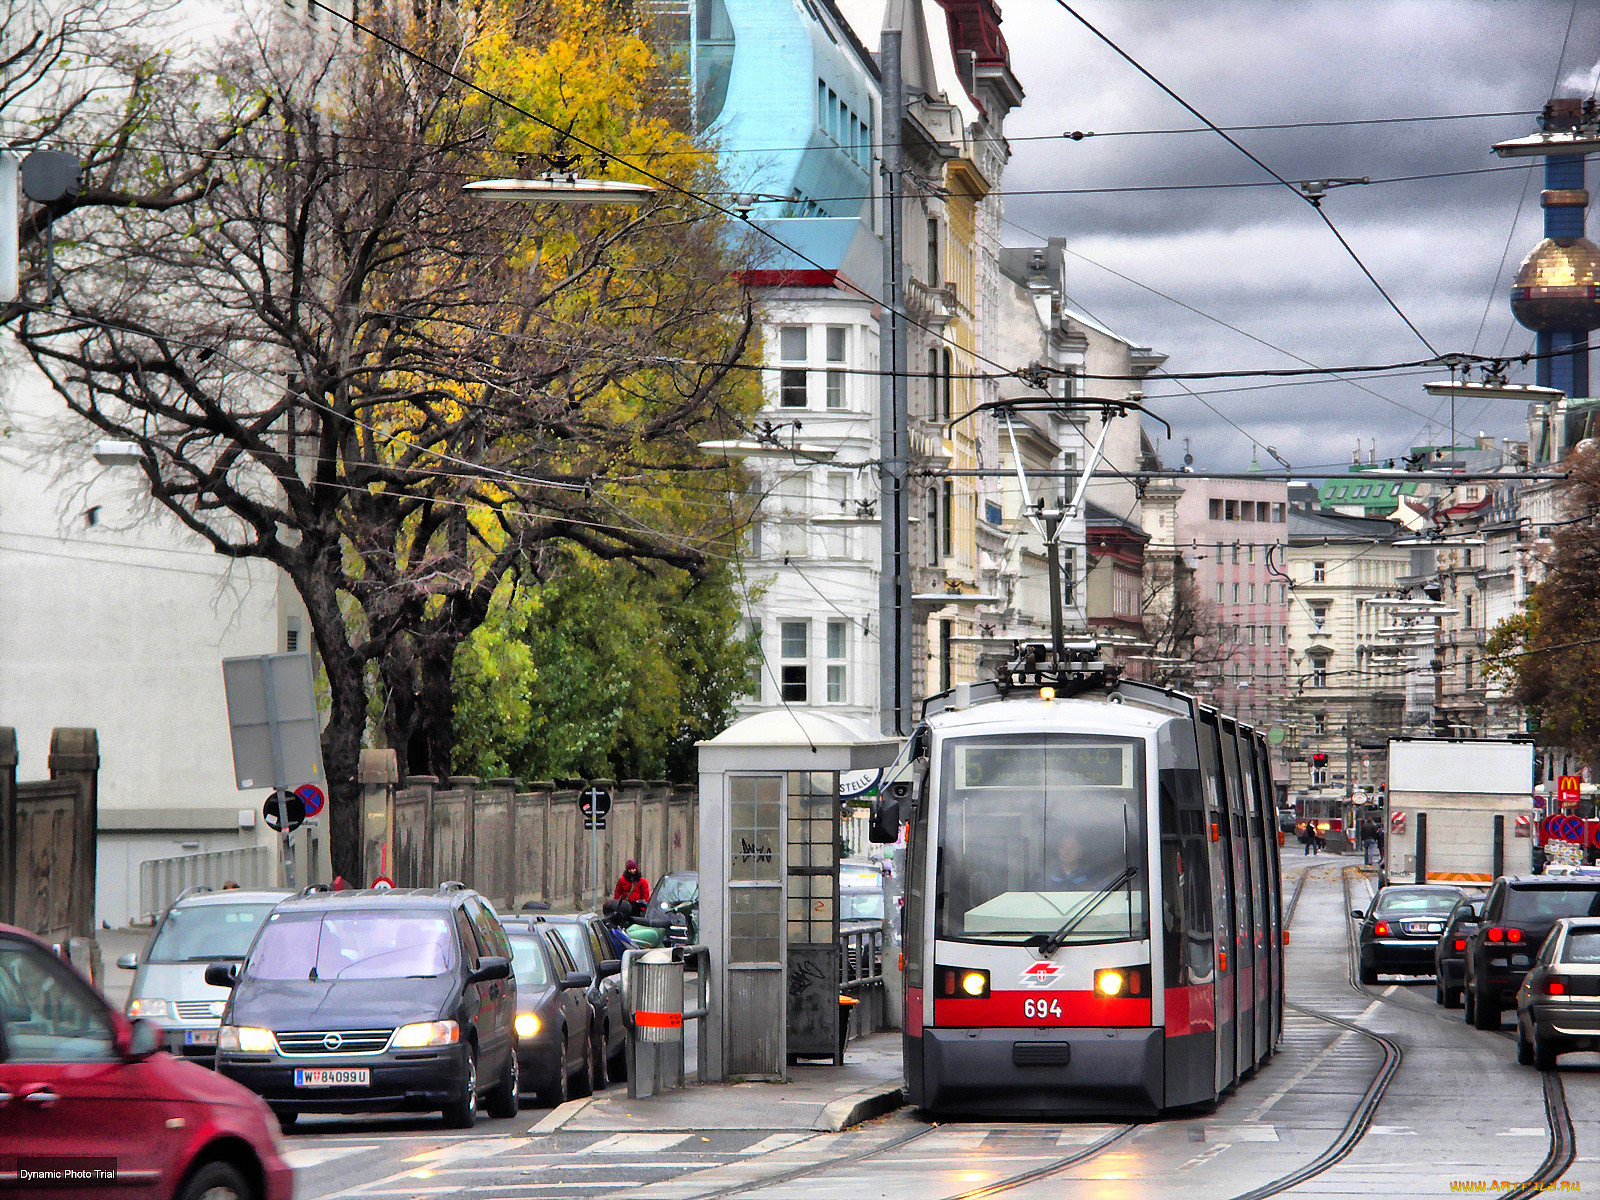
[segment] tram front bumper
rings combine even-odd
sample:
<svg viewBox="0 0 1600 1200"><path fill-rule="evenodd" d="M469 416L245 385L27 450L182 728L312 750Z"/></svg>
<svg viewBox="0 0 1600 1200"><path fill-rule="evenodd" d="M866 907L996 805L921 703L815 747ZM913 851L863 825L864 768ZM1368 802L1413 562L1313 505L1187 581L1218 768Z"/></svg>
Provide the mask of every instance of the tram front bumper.
<svg viewBox="0 0 1600 1200"><path fill-rule="evenodd" d="M1024 1117L1070 1115L1146 1116L1156 1114L1164 1105L1164 1030L1157 1028L923 1028L921 1086L913 1079L913 1101L934 1112L976 1111L988 1114Z"/></svg>

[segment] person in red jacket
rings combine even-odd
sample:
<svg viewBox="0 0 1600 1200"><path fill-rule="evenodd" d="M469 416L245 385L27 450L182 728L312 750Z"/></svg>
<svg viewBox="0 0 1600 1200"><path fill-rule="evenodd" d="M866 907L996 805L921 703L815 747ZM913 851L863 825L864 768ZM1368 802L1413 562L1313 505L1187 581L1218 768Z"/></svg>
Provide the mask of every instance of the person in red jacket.
<svg viewBox="0 0 1600 1200"><path fill-rule="evenodd" d="M613 901L627 901L633 905L635 916L641 915L649 904L651 892L648 880L644 878L636 860L629 859L614 888Z"/></svg>

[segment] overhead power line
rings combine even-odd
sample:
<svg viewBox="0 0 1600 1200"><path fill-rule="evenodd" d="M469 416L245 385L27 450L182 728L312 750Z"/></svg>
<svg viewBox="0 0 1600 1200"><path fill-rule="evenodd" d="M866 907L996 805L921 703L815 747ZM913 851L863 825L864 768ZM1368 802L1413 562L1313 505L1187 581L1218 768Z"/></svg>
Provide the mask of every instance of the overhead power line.
<svg viewBox="0 0 1600 1200"><path fill-rule="evenodd" d="M1539 110L1512 110L1512 111L1313 121L1287 122L1219 127L1226 133L1403 124L1535 116ZM1060 136L1075 141L1098 137L1115 137L1177 135L1216 132L1216 127L1194 127L1139 130L1085 131L1064 131ZM1013 138L1012 140L1039 140L1035 138Z"/></svg>
<svg viewBox="0 0 1600 1200"><path fill-rule="evenodd" d="M1438 355L1437 349L1404 312L1361 259L1321 207L1319 197L1307 194L1298 186L1281 175L1174 91L1080 14L1065 0L1056 0L1057 5L1065 11L1166 94L1295 195L1310 205L1348 254L1401 320L1432 354Z"/></svg>

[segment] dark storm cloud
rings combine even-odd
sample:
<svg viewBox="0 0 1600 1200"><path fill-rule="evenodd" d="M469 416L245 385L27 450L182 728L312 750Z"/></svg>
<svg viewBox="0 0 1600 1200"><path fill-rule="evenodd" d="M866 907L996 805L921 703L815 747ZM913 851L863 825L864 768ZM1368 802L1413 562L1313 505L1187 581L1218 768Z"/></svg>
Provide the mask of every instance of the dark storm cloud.
<svg viewBox="0 0 1600 1200"><path fill-rule="evenodd" d="M1036 235L1064 235L1073 250L1320 365L1405 361L1428 354L1303 201L1279 188L1084 195L1027 195L1034 190L1256 181L1265 174L1216 134L1108 137L1112 131L1192 127L1196 120L1049 0L1010 0L1003 12L1015 70L1029 95L1007 123L1014 153L1004 181L1007 218ZM1211 120L1228 125L1538 110L1552 94L1590 94L1600 53L1600 5L1534 2L1379 4L1119 0L1080 5L1086 17ZM1512 271L1540 237L1539 178L1520 169L1336 190L1324 202L1328 215L1405 312L1439 350L1524 351L1533 337L1511 321L1506 295ZM1358 437L1387 459L1419 439L1444 440L1450 412L1413 378L1366 382L1387 401L1340 382L1207 396L1234 422L1307 467L1347 461ZM1511 118L1237 133L1233 136L1287 179L1405 176L1503 166L1489 143L1532 131L1532 118ZM1125 336L1167 354L1172 371L1290 365L1291 360L1073 258L1068 286L1077 302ZM1192 442L1200 465L1237 468L1251 459L1250 441L1189 397L1157 405ZM1458 410L1457 429L1517 436L1526 424L1518 405ZM1557 59L1570 16L1573 21L1557 87ZM1058 135L1076 128L1098 135L1075 143ZM1005 229L1008 243L1030 240L1018 227Z"/></svg>

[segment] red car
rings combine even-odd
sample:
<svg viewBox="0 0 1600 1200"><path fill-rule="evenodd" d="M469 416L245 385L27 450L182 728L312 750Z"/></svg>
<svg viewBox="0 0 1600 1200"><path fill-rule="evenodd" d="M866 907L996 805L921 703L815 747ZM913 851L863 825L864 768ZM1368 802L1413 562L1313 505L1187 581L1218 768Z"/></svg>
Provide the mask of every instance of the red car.
<svg viewBox="0 0 1600 1200"><path fill-rule="evenodd" d="M280 1155L276 1119L256 1094L224 1077L164 1052L162 1029L144 1020L128 1021L41 941L11 926L0 925L0 1193L7 1197L159 1197L163 1200L291 1200L293 1172Z"/></svg>

